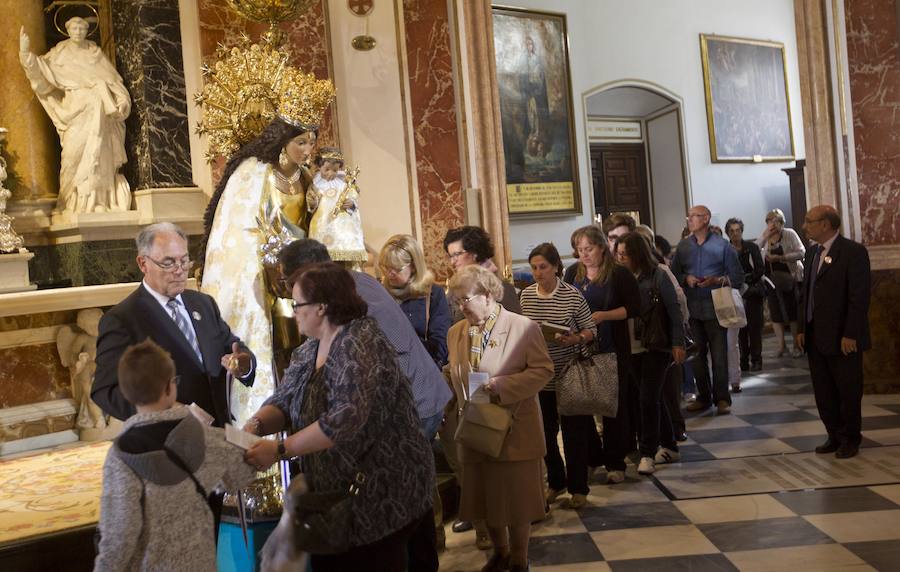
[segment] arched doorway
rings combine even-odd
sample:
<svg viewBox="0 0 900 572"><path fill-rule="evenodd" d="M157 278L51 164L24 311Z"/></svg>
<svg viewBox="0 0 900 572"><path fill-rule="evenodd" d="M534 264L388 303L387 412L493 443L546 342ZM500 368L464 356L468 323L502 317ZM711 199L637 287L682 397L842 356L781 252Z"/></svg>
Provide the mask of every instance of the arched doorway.
<svg viewBox="0 0 900 572"><path fill-rule="evenodd" d="M657 85L639 80L623 80L599 86L583 94L591 176L593 215L599 220L617 212L627 212L674 243L679 239L690 197L690 185L680 97Z"/></svg>

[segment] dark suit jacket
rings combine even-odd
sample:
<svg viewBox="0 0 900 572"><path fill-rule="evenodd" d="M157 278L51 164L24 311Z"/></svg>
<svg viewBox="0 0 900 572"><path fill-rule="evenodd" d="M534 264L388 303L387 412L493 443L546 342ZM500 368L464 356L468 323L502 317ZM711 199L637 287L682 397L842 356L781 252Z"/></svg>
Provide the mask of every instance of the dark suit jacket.
<svg viewBox="0 0 900 572"><path fill-rule="evenodd" d="M867 250L863 245L838 235L835 239L827 256L831 263L823 261L815 281L813 317L806 317L810 280L814 271L813 264L816 248L807 249L804 265L805 273L799 308L800 331L806 333L812 321L814 344L822 355L841 355L840 341L843 336L857 341L857 350L861 352L871 347L868 318L871 289L870 263Z"/></svg>
<svg viewBox="0 0 900 572"><path fill-rule="evenodd" d="M226 388L226 371L221 364L221 357L232 352L232 342L241 342L222 319L217 305L212 297L196 291L186 290L180 295L192 321L204 361L199 362L194 351L173 320L143 284L123 301L106 312L100 321L97 347L96 368L91 397L106 413L123 420L134 414L135 409L120 392L117 374L118 361L127 347L150 338L170 353L180 379L177 396L179 402L187 404L194 402L216 418L215 426L221 426L232 419L227 409ZM241 382L248 386L252 385L256 368L255 356L253 359L253 372Z"/></svg>

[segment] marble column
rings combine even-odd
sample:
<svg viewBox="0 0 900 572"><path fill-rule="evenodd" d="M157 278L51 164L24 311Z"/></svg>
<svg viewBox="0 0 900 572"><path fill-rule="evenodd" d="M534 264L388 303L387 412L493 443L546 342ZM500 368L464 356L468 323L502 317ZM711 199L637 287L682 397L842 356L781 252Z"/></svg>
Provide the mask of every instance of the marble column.
<svg viewBox="0 0 900 572"><path fill-rule="evenodd" d="M6 183L12 194L9 213L18 216L40 206L47 207L47 212L55 204L58 191L59 169L59 149L58 138L49 118L34 94L19 61L18 49L20 28L24 27L31 41L31 50L40 55L47 51L44 22L43 4L42 0L0 0L0 13L5 15L0 21L0 37L4 38L5 46L0 52L0 72L3 78L3 94L0 98L0 125L9 129L8 143L3 150L8 162L9 178Z"/></svg>
<svg viewBox="0 0 900 572"><path fill-rule="evenodd" d="M831 62L824 0L794 0L795 16L803 124L806 155L805 179L806 183L807 205L838 204L839 183L835 145L838 135L835 130L833 109L835 94L830 80Z"/></svg>
<svg viewBox="0 0 900 572"><path fill-rule="evenodd" d="M465 199L462 192L462 177L460 167L460 135L457 125L457 112L448 4L446 0L403 0L403 9L406 56L409 78L409 93L420 210L423 230L421 240L428 265L436 274L439 280L445 280L452 272L443 248L443 239L449 229L465 224Z"/></svg>
<svg viewBox="0 0 900 572"><path fill-rule="evenodd" d="M468 118L471 126L468 136L472 137L474 152L470 160L468 187L478 187L481 206L482 225L491 235L494 240L496 253L495 262L507 277L511 274L511 255L509 241L509 226L505 176L505 165L501 131L499 96L494 53L492 13L490 0L457 0L456 5L461 11L461 39L466 45L464 68L467 72L463 80L469 84Z"/></svg>
<svg viewBox="0 0 900 572"><path fill-rule="evenodd" d="M900 340L900 207L900 72L900 55L898 31L897 0L855 0L845 2L846 41L856 165L863 241L869 248L873 270L872 303L870 316L874 349L866 354L866 385L873 384L877 391L900 391L900 356L897 351Z"/></svg>
<svg viewBox="0 0 900 572"><path fill-rule="evenodd" d="M133 99L132 112L126 123L126 148L129 162L123 167L133 191L174 187L193 187L187 109L189 96L186 92L182 54L178 4L169 0L112 0L113 31L116 48L117 67Z"/></svg>

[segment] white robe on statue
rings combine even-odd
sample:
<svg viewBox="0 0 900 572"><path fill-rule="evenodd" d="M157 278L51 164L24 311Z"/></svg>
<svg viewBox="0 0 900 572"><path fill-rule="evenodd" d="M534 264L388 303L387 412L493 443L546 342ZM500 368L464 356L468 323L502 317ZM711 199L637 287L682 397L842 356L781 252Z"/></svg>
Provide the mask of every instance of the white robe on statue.
<svg viewBox="0 0 900 572"><path fill-rule="evenodd" d="M219 306L222 318L257 357L257 368L253 387L248 388L239 383L232 384L231 408L239 427L262 406L263 401L274 392L274 381L272 367L273 345L270 309L272 297L268 295L259 249L263 239L257 228L256 217L260 210L265 184L272 166L250 157L242 162L229 179L217 207L207 246L201 291L213 297Z"/></svg>
<svg viewBox="0 0 900 572"><path fill-rule="evenodd" d="M123 175L116 172L127 160L124 146L125 130L124 121L130 113L131 101L121 77L102 51L94 42L85 40L80 48L71 40L64 40L41 57L30 53L22 55L22 64L33 90L58 131L61 143L60 188L57 207L58 212L96 212L129 210L131 201L130 188Z"/></svg>

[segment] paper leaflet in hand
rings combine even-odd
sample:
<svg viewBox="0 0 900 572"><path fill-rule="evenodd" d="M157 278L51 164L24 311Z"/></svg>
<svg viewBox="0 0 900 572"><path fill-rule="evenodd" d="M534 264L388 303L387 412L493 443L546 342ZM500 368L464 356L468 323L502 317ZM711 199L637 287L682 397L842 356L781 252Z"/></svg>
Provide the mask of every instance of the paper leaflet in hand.
<svg viewBox="0 0 900 572"><path fill-rule="evenodd" d="M208 425L212 425L215 419L208 413L195 403L191 403L188 407L189 410L192 415L203 424Z"/></svg>
<svg viewBox="0 0 900 572"><path fill-rule="evenodd" d="M484 389L484 386L489 382L489 374L485 372L470 372L468 378L468 389L469 401L476 403L490 403L490 397Z"/></svg>
<svg viewBox="0 0 900 572"><path fill-rule="evenodd" d="M246 450L262 438L258 436L245 431L243 431L230 424L225 424L225 433L226 441Z"/></svg>

